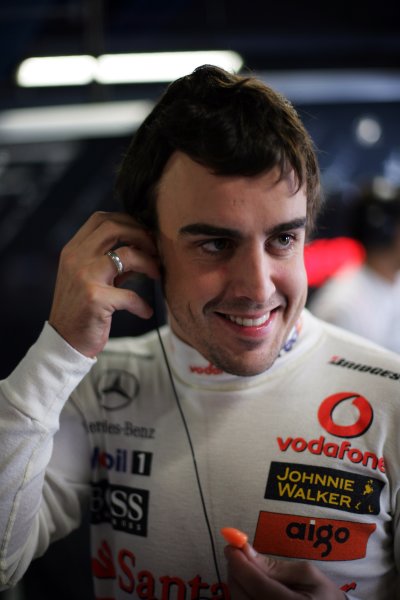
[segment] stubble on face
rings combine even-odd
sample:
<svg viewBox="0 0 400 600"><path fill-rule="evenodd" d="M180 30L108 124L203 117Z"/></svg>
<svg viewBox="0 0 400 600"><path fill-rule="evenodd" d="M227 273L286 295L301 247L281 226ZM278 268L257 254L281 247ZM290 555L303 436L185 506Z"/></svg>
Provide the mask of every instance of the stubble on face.
<svg viewBox="0 0 400 600"><path fill-rule="evenodd" d="M191 248L191 240L187 243L179 238L179 231L198 223L236 228L251 240L270 227L270 222L279 226L287 221L305 220L306 202L304 193L298 197L294 196L289 182L277 183L276 171L256 178L217 177L184 155L172 160L162 185L159 201L159 247L162 261L163 285L171 328L180 339L195 348L216 367L235 375L248 376L259 374L272 366L305 304L307 289L302 252L287 269L287 274L271 284L271 288L258 303L248 295L235 293L230 280L236 276L229 266L229 278L219 267L209 266L206 259L197 255ZM244 329L229 323L229 315L258 315L262 313L271 314L262 336L243 334ZM247 263L244 253L241 265Z"/></svg>
<svg viewBox="0 0 400 600"><path fill-rule="evenodd" d="M237 300L228 304L224 302L220 303L217 297L204 306L201 333L199 332L198 319L189 302L185 304L180 303L173 299L168 302L168 292L166 297L169 321L175 334L188 344L195 348L216 367L227 373L239 376L248 377L257 375L267 370L274 364L280 353L305 304L306 298L306 290L299 300L298 308L291 321L281 328L280 335L275 335L268 344L260 341L241 339L237 342L237 346L234 351L224 344L224 340L215 335L211 327L206 327L207 315L219 310L225 313L234 313L250 312L259 308L250 302ZM279 312L284 312L286 307L286 299L271 298L271 306L280 305ZM165 270L165 288L168 290L168 276ZM248 358L252 353L254 360ZM264 305L263 309L268 310Z"/></svg>

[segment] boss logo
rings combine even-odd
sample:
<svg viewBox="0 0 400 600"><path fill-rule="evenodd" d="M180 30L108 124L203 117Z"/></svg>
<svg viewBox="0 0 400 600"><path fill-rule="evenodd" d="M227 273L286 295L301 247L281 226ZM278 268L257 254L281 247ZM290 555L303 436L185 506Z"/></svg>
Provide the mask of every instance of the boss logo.
<svg viewBox="0 0 400 600"><path fill-rule="evenodd" d="M92 524L111 523L115 530L142 536L147 536L148 507L149 503L149 491L136 488L130 488L123 486L111 485L106 479L98 482L92 483L92 491L90 512Z"/></svg>

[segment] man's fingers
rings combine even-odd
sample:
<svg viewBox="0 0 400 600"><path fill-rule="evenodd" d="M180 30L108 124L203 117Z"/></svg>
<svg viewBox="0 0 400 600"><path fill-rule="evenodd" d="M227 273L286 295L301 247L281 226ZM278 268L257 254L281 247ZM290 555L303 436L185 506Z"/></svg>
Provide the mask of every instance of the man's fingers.
<svg viewBox="0 0 400 600"><path fill-rule="evenodd" d="M49 322L72 346L87 356L95 356L102 350L109 336L112 316L117 310L126 310L136 316L147 319L153 315L153 308L135 290L120 287L126 278L136 273L155 279L159 278L159 262L156 246L150 234L142 228L137 226L134 220L128 215L117 213L98 213L91 216L74 237L62 250ZM111 250L115 251L114 260L106 253Z"/></svg>
<svg viewBox="0 0 400 600"><path fill-rule="evenodd" d="M111 212L97 212L92 215L75 235L66 246L67 250L78 251L89 258L104 254L117 246L129 245L134 246L154 256L158 253L152 236L147 230L140 226L127 214Z"/></svg>
<svg viewBox="0 0 400 600"><path fill-rule="evenodd" d="M125 280L128 274L139 273L147 276L153 279L158 279L160 275L159 266L159 262L157 258L148 254L147 252L127 246L116 248L114 251L121 263L123 268L123 280ZM115 280L119 275L116 264L113 261L106 253L102 259L101 264L97 265L99 269L105 269L111 278L111 281Z"/></svg>
<svg viewBox="0 0 400 600"><path fill-rule="evenodd" d="M117 265L107 253L86 253L82 251L82 247L77 248L69 247L65 247L62 252L60 263L62 267L63 279L64 283L66 276L72 283L75 279L78 285L84 285L97 282L107 284L111 286L117 285L134 273L145 275L153 279L158 279L160 275L158 257L149 254L145 251L129 246L124 246L115 249L114 253L116 254L122 267L122 275L118 272Z"/></svg>
<svg viewBox="0 0 400 600"><path fill-rule="evenodd" d="M268 598L268 600L298 600L299 596L283 584L268 576L268 571L263 568L264 562L264 558L260 556L250 560L243 551L229 546L225 549L225 554L228 561L228 569L230 578L232 582L233 589L237 591L239 599L244 590L251 590L251 596L248 597L254 599ZM232 600L236 600L235 595L232 595Z"/></svg>
<svg viewBox="0 0 400 600"><path fill-rule="evenodd" d="M333 582L329 579L313 564L307 561L295 561L279 560L259 555L254 556L250 551L250 547L246 547L241 550L228 546L225 551L228 563L228 571L233 590L237 590L238 600L243 597L243 593L247 593L251 600L297 600L308 598L316 600L342 600L344 595ZM236 600L233 594L232 599Z"/></svg>
<svg viewBox="0 0 400 600"><path fill-rule="evenodd" d="M306 561L290 561L276 560L266 557L263 560L265 574L286 585L294 587L297 589L306 589L311 586L315 587L328 581L324 574L310 562Z"/></svg>
<svg viewBox="0 0 400 600"><path fill-rule="evenodd" d="M323 600L328 600L331 598L344 598L343 594L329 578L318 568L312 563L308 561L291 561L279 560L268 557L258 556L255 562L264 572L269 577L298 592L308 592L312 589L315 598L323 598Z"/></svg>
<svg viewBox="0 0 400 600"><path fill-rule="evenodd" d="M122 227L130 227L137 228L138 226L134 219L125 213L118 212L95 211L73 236L70 241L75 244L79 244L84 241L87 237L91 235L101 226L105 223L113 223L117 226Z"/></svg>
<svg viewBox="0 0 400 600"><path fill-rule="evenodd" d="M130 289L121 289L115 288L114 292L110 292L109 289L105 290L104 303L107 299L111 316L117 310L126 310L132 314L141 318L148 319L153 315L153 308L142 298L140 294Z"/></svg>

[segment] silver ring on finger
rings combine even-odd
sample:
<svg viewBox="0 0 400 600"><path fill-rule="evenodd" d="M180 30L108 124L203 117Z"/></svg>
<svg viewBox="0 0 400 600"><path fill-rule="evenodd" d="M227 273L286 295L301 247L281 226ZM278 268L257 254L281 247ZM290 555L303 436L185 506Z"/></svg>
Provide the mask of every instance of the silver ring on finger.
<svg viewBox="0 0 400 600"><path fill-rule="evenodd" d="M121 275L124 271L124 266L120 258L117 253L111 250L105 254L111 259L115 266L117 270L118 275Z"/></svg>

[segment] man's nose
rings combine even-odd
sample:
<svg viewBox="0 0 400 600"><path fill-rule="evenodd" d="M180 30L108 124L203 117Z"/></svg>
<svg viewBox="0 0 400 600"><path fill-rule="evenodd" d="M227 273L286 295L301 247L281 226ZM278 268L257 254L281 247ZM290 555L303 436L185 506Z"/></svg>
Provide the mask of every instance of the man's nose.
<svg viewBox="0 0 400 600"><path fill-rule="evenodd" d="M243 297L251 300L259 304L265 304L271 296L276 290L273 273L273 260L267 253L262 245L249 249L238 254L232 266L232 284L234 292L237 297Z"/></svg>

